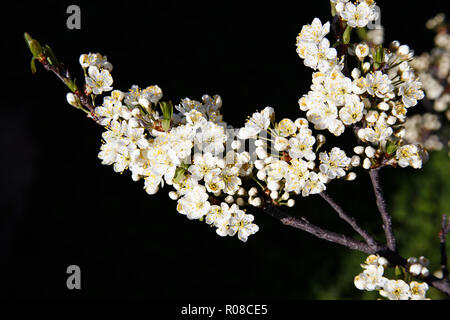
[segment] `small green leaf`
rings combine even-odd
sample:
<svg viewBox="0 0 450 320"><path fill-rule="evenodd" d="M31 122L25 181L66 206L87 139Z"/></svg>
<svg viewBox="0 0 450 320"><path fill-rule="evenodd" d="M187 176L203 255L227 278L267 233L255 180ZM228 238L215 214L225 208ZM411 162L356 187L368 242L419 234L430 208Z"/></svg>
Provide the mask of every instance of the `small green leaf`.
<svg viewBox="0 0 450 320"><path fill-rule="evenodd" d="M35 58L34 56L31 60L31 70L32 74L35 74L37 71L35 63Z"/></svg>
<svg viewBox="0 0 450 320"><path fill-rule="evenodd" d="M395 268L395 277L398 279L404 279L405 275L405 271L403 267L397 265Z"/></svg>
<svg viewBox="0 0 450 320"><path fill-rule="evenodd" d="M351 28L348 24L343 34L342 40L344 44L349 44L351 36L352 26Z"/></svg>
<svg viewBox="0 0 450 320"><path fill-rule="evenodd" d="M51 46L45 45L43 49L43 51L45 55L47 58L48 62L52 65L59 65L59 63L53 51L50 47Z"/></svg>
<svg viewBox="0 0 450 320"><path fill-rule="evenodd" d="M334 17L336 15L337 11L336 12L336 7L335 3L331 2L330 1L331 11L331 15Z"/></svg>
<svg viewBox="0 0 450 320"><path fill-rule="evenodd" d="M64 81L64 82L69 89L73 92L74 92L78 90L77 86L75 82L75 80L72 80L68 78L67 77Z"/></svg>
<svg viewBox="0 0 450 320"><path fill-rule="evenodd" d="M390 155L394 154L397 149L397 145L393 142L389 140L388 139L386 146L386 153Z"/></svg>
<svg viewBox="0 0 450 320"><path fill-rule="evenodd" d="M379 46L374 49L373 53L374 67L375 69L379 69L382 64L383 62L384 64L384 48L381 46Z"/></svg>
<svg viewBox="0 0 450 320"><path fill-rule="evenodd" d="M184 174L186 170L185 169L181 167L177 167L174 175L173 182L178 183L184 178Z"/></svg>
<svg viewBox="0 0 450 320"><path fill-rule="evenodd" d="M36 58L42 55L43 51L43 50L39 42L31 37L28 33L26 33L24 34L25 40L30 50L33 55L33 57L37 57Z"/></svg>
<svg viewBox="0 0 450 320"><path fill-rule="evenodd" d="M173 112L173 106L171 102L170 101L168 102L161 102L159 103L163 116L164 119L169 120L172 118Z"/></svg>
<svg viewBox="0 0 450 320"><path fill-rule="evenodd" d="M170 127L171 120L169 119L162 119L161 122L162 129L165 131L169 131Z"/></svg>

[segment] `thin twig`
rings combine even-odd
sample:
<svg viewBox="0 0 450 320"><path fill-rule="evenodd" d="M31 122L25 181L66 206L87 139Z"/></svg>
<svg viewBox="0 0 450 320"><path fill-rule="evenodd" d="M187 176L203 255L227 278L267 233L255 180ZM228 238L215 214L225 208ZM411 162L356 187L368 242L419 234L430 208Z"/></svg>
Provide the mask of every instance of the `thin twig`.
<svg viewBox="0 0 450 320"><path fill-rule="evenodd" d="M440 244L441 262L442 277L445 279L448 277L449 273L447 265L446 243L446 236L447 234L450 230L450 220L447 220L447 216L443 214L442 218L441 229L439 233Z"/></svg>
<svg viewBox="0 0 450 320"><path fill-rule="evenodd" d="M304 218L296 218L291 216L280 210L275 206L269 205L262 210L278 220L285 225L286 225L305 231L319 238L335 243L339 244L353 250L355 250L370 254L374 250L369 245L361 241L356 240L349 237L345 235L336 233L328 230L323 229L311 223Z"/></svg>
<svg viewBox="0 0 450 320"><path fill-rule="evenodd" d="M378 245L377 242L367 231L360 227L354 218L346 213L327 193L323 192L322 191L319 195L325 200L326 200L331 207L338 213L339 217L345 221L364 239L368 245L372 247L376 247Z"/></svg>
<svg viewBox="0 0 450 320"><path fill-rule="evenodd" d="M43 66L46 70L54 73L65 85L67 80L73 81L68 70L63 66L61 64L56 66L51 64L44 58L38 60ZM95 120L97 120L97 118L94 110L95 108L88 97L83 90L77 89L74 93L80 100L81 104L87 108L90 112L91 117Z"/></svg>
<svg viewBox="0 0 450 320"><path fill-rule="evenodd" d="M396 240L393 232L392 225L392 219L386 208L386 204L384 199L382 190L379 181L379 171L382 167L380 167L369 170L369 173L373 187L376 198L376 202L377 206L382 218L383 223L383 227L385 234L388 248L394 252L397 250L396 245Z"/></svg>

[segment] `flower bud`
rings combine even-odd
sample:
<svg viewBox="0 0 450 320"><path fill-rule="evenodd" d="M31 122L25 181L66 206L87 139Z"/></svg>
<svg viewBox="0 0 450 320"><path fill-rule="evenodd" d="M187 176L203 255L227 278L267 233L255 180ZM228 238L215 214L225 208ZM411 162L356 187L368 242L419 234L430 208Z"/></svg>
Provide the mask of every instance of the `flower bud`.
<svg viewBox="0 0 450 320"><path fill-rule="evenodd" d="M429 260L423 256L419 257L419 262L422 266L427 267L429 266Z"/></svg>
<svg viewBox="0 0 450 320"><path fill-rule="evenodd" d="M168 195L169 195L169 198L173 200L177 200L179 197L178 193L175 191L170 191Z"/></svg>
<svg viewBox="0 0 450 320"><path fill-rule="evenodd" d="M320 146L321 146L326 143L326 137L322 134L318 134L316 137L317 145Z"/></svg>
<svg viewBox="0 0 450 320"><path fill-rule="evenodd" d="M266 177L266 173L264 169L263 170L259 170L257 173L257 178L260 180L264 181Z"/></svg>
<svg viewBox="0 0 450 320"><path fill-rule="evenodd" d="M423 267L421 271L421 275L425 277L429 276L430 273L428 268L424 267Z"/></svg>
<svg viewBox="0 0 450 320"><path fill-rule="evenodd" d="M369 146L365 148L365 153L368 158L373 158L375 156L376 150L376 149L370 146Z"/></svg>
<svg viewBox="0 0 450 320"><path fill-rule="evenodd" d="M237 150L241 147L241 141L237 140L233 140L235 141L232 141L231 146L232 149Z"/></svg>
<svg viewBox="0 0 450 320"><path fill-rule="evenodd" d="M370 66L371 66L369 62L365 62L364 64L363 62L362 68L364 73L368 72L370 68Z"/></svg>
<svg viewBox="0 0 450 320"><path fill-rule="evenodd" d="M295 204L295 200L293 199L289 199L287 203L288 208L289 207L293 207Z"/></svg>
<svg viewBox="0 0 450 320"><path fill-rule="evenodd" d="M345 180L350 181L351 181L355 180L357 176L356 173L352 172L350 172L345 176Z"/></svg>
<svg viewBox="0 0 450 320"><path fill-rule="evenodd" d="M229 204L233 203L234 201L234 197L230 195L226 196L228 197L225 197L225 202Z"/></svg>
<svg viewBox="0 0 450 320"><path fill-rule="evenodd" d="M360 157L358 155L354 155L351 159L351 162L350 163L352 167L358 167L360 164Z"/></svg>
<svg viewBox="0 0 450 320"><path fill-rule="evenodd" d="M363 168L368 170L368 168L369 170L371 166L371 162L369 158L365 158L363 162Z"/></svg>
<svg viewBox="0 0 450 320"><path fill-rule="evenodd" d="M271 191L270 196L273 200L276 200L278 197L278 192L276 191Z"/></svg>
<svg viewBox="0 0 450 320"><path fill-rule="evenodd" d="M390 47L391 50L396 50L398 49L400 45L399 41L395 40L391 42Z"/></svg>
<svg viewBox="0 0 450 320"><path fill-rule="evenodd" d="M254 206L256 207L260 207L262 203L262 201L260 197L255 197L257 198L252 199L251 203L250 201L249 203Z"/></svg>
<svg viewBox="0 0 450 320"><path fill-rule="evenodd" d="M357 68L354 68L351 73L351 77L354 79L359 79L361 75L361 71Z"/></svg>
<svg viewBox="0 0 450 320"><path fill-rule="evenodd" d="M378 264L384 267L385 268L387 267L389 263L387 259L383 257L379 257L378 260Z"/></svg>
<svg viewBox="0 0 450 320"><path fill-rule="evenodd" d="M357 147L353 147L355 148L353 149L355 153L361 155L364 151L364 147L362 146L355 146Z"/></svg>
<svg viewBox="0 0 450 320"><path fill-rule="evenodd" d="M251 196L256 196L258 193L257 188L253 187L248 191L248 195Z"/></svg>
<svg viewBox="0 0 450 320"><path fill-rule="evenodd" d="M390 107L388 103L384 102L380 102L377 106L378 109L382 111L388 111Z"/></svg>
<svg viewBox="0 0 450 320"><path fill-rule="evenodd" d="M237 194L240 196L242 196L246 194L246 190L242 187L241 186L238 190Z"/></svg>
<svg viewBox="0 0 450 320"><path fill-rule="evenodd" d="M412 264L414 264L418 262L418 259L415 257L410 257L407 259L407 263L411 265Z"/></svg>
<svg viewBox="0 0 450 320"><path fill-rule="evenodd" d="M265 164L264 160L257 159L259 160L255 160L254 163L256 169L260 170L264 168Z"/></svg>
<svg viewBox="0 0 450 320"><path fill-rule="evenodd" d="M70 92L66 95L67 102L71 105L77 108L81 108L81 104L80 100L78 96Z"/></svg>
<svg viewBox="0 0 450 320"><path fill-rule="evenodd" d="M256 153L259 159L266 159L267 157L268 156L266 151L265 148L261 147L257 147L256 149Z"/></svg>
<svg viewBox="0 0 450 320"><path fill-rule="evenodd" d="M409 267L409 273L414 276L418 276L422 271L422 267L423 269L422 265L421 265L417 263L413 264Z"/></svg>
<svg viewBox="0 0 450 320"><path fill-rule="evenodd" d="M90 65L89 58L87 54L81 54L79 58L79 62L82 68L85 69L89 67Z"/></svg>
<svg viewBox="0 0 450 320"><path fill-rule="evenodd" d="M275 191L279 190L280 186L279 182L274 181L270 181L269 183L268 181L267 188L272 191Z"/></svg>
<svg viewBox="0 0 450 320"><path fill-rule="evenodd" d="M236 202L238 206L244 206L245 204L245 202L243 198L240 197L236 199Z"/></svg>

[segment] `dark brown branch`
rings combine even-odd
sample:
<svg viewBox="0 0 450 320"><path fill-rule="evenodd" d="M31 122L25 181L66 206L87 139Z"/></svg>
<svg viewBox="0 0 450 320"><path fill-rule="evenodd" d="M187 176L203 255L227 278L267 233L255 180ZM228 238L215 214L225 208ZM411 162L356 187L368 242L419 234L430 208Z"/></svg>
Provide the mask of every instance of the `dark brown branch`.
<svg viewBox="0 0 450 320"><path fill-rule="evenodd" d="M37 59L43 66L46 70L54 73L63 83L67 85L67 82L74 82L70 75L69 71L61 64L55 65L50 64L45 57ZM94 110L95 108L91 102L88 95L87 96L83 90L78 89L73 92L80 100L81 104L87 108L90 112L90 114L94 120L97 120Z"/></svg>
<svg viewBox="0 0 450 320"><path fill-rule="evenodd" d="M296 218L289 215L282 211L277 207L272 205L268 205L262 210L278 220L285 225L293 227L309 233L321 239L326 240L341 245L350 249L369 254L377 254L386 258L393 266L398 265L403 266L407 271L407 260L401 256L395 251L393 251L387 247L381 246L377 244L372 247L365 243L331 231L323 229L311 223L304 218ZM450 297L450 282L447 278L440 279L432 275L427 276L421 279L433 287Z"/></svg>
<svg viewBox="0 0 450 320"><path fill-rule="evenodd" d="M353 239L345 235L336 233L328 230L323 229L311 223L304 218L297 218L290 216L276 207L277 206L268 205L262 210L278 220L285 225L293 227L307 232L319 238L335 243L339 244L348 248L354 250L360 251L365 253L369 253L373 252L373 248L364 242Z"/></svg>
<svg viewBox="0 0 450 320"><path fill-rule="evenodd" d="M441 264L442 276L444 279L448 278L449 273L447 265L446 241L446 236L447 234L450 230L450 220L447 220L447 216L443 214L442 218L441 229L439 233L440 246L441 260Z"/></svg>
<svg viewBox="0 0 450 320"><path fill-rule="evenodd" d="M379 170L382 168L380 167L369 170L370 177L376 198L376 202L377 206L382 218L383 223L383 227L385 234L388 248L394 252L397 250L396 245L396 240L392 228L392 219L386 208L386 204L384 199L382 190L379 181Z"/></svg>
<svg viewBox="0 0 450 320"><path fill-rule="evenodd" d="M326 200L331 207L338 213L339 217L348 223L365 241L368 245L375 248L378 245L375 239L365 230L360 227L354 218L346 213L328 194L322 191L319 195L325 200Z"/></svg>

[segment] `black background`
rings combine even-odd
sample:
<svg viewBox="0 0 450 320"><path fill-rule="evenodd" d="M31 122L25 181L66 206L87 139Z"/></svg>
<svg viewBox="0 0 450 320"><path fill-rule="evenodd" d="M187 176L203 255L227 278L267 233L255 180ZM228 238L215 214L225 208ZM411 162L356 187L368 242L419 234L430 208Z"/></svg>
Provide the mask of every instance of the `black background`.
<svg viewBox="0 0 450 320"><path fill-rule="evenodd" d="M220 238L204 223L189 220L175 211L175 202L168 198L166 188L153 196L146 195L142 182L133 182L128 174L115 174L111 167L102 166L97 156L102 129L65 102L66 89L58 79L38 66L38 74L31 75L29 64L31 56L23 40L23 32L27 31L35 38L51 46L59 59L69 66L73 76L83 77L77 61L80 53L97 52L105 54L115 67L112 73L115 88L126 90L134 84L142 86L157 84L163 89L164 98L176 103L182 98L200 99L204 93L222 95L224 120L235 126L242 126L247 115L268 105L276 108L278 118L301 116L296 100L309 89L311 70L305 67L295 52L295 39L303 24L310 23L317 15L323 22L330 19L328 1L288 2L210 2L206 4L191 2L102 2L12 3L2 10L5 20L12 17L2 31L2 74L4 79L0 121L0 296L11 298L84 298L237 299L314 299L319 289L327 286L321 276L339 271L343 249L282 225L258 211L252 211L261 230L244 244L236 238ZM449 12L442 1L379 1L387 41L396 40L408 44L419 53L432 47L432 34L424 28L425 21L439 12ZM329 193L343 203L363 224L372 225L378 218L367 213L372 196L365 176L352 183L337 182L329 185ZM321 225L338 231L351 233L317 196L299 200L293 214L302 214ZM66 289L66 267L73 264L80 265L82 272L82 290L72 291ZM82 13L81 30L68 30L66 9L69 4L79 4ZM387 169L385 179L394 179Z"/></svg>

